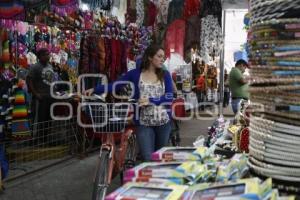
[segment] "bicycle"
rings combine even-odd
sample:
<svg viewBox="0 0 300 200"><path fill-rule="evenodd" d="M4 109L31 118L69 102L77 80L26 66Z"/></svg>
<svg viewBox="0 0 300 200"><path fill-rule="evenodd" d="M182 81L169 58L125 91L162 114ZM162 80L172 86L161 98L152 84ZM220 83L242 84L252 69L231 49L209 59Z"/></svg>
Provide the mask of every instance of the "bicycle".
<svg viewBox="0 0 300 200"><path fill-rule="evenodd" d="M113 177L120 173L122 182L123 178L123 172L127 169L133 167L135 163L136 153L136 137L131 128L126 127L130 109L130 103L105 103L102 101L101 103L89 104L89 114L90 114L94 132L96 134L101 134L101 139L102 143L100 148L99 161L97 166L96 173L94 181L92 199L95 200L104 199L108 188L110 184ZM115 136L118 135L120 138L118 142Z"/></svg>
<svg viewBox="0 0 300 200"><path fill-rule="evenodd" d="M173 147L174 146L180 146L181 141L180 132L180 128L179 126L180 120L176 119L177 118L172 118L171 120L171 124L172 128L170 136L170 141ZM174 98L172 105L172 108L171 108L174 113L174 116L179 117L185 117L184 101L182 97L177 97L179 98Z"/></svg>

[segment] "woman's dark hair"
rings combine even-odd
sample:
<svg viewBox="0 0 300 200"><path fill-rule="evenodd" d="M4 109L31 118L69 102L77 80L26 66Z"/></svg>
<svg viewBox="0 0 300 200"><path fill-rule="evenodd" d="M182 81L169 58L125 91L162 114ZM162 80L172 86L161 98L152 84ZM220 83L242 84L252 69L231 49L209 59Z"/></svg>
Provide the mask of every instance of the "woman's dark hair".
<svg viewBox="0 0 300 200"><path fill-rule="evenodd" d="M146 70L150 67L150 63L149 58L150 58L154 57L159 50L164 50L161 46L156 44L151 44L153 45L148 46L143 55L141 63L141 71L145 71ZM163 82L164 72L165 71L161 68L157 68L156 67L155 72L158 78L161 82Z"/></svg>

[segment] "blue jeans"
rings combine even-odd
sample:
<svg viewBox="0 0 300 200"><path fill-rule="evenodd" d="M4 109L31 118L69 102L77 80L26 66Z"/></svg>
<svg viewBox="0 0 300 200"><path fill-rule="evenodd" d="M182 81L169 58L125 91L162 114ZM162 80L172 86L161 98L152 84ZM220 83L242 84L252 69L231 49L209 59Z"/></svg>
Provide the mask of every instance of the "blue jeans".
<svg viewBox="0 0 300 200"><path fill-rule="evenodd" d="M234 100L233 98L231 103L232 109L235 115L237 114L239 107L240 103L243 98L235 98Z"/></svg>
<svg viewBox="0 0 300 200"><path fill-rule="evenodd" d="M168 123L160 126L149 126L139 125L137 128L137 139L139 147L140 152L144 161L150 161L151 159L151 154L157 150L167 145L168 143L171 131L171 125L170 120Z"/></svg>

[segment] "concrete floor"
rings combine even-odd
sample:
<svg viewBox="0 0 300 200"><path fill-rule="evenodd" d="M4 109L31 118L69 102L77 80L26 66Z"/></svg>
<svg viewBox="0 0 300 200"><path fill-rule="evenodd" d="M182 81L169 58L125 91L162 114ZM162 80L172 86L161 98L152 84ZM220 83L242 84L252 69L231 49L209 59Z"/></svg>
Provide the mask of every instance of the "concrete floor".
<svg viewBox="0 0 300 200"><path fill-rule="evenodd" d="M48 170L41 171L34 174L5 184L6 189L0 196L0 200L87 200L91 199L93 178L97 161L97 152L96 152L81 160L77 159L72 159L63 163L47 169ZM209 116L210 111L206 113L199 119L194 119L187 121L182 121L180 124L182 142L182 146L191 146L195 139L200 135L207 135L207 129L212 123L216 116ZM119 177L116 177L109 189L109 193L120 186ZM231 116L232 112L228 108L225 112L226 116Z"/></svg>

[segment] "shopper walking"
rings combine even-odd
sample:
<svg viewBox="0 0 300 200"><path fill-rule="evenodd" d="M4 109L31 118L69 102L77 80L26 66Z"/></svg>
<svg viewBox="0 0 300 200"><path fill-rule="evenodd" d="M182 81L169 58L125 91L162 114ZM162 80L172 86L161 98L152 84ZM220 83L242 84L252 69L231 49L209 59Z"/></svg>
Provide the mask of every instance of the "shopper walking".
<svg viewBox="0 0 300 200"><path fill-rule="evenodd" d="M231 105L232 103L232 109L235 115L238 111L238 108L240 104L241 100L248 100L249 96L248 85L246 81L243 76L243 74L248 66L247 62L244 60L241 59L237 61L234 68L230 71L229 78L229 85L232 95L232 100Z"/></svg>
<svg viewBox="0 0 300 200"><path fill-rule="evenodd" d="M141 61L141 65L135 69L128 72L119 79L121 81L129 81L134 84L133 93L133 98L138 101L138 110L136 108L134 120L137 126L137 138L139 147L143 160L148 161L151 159L151 154L155 151L168 144L169 136L170 138L171 126L170 122L171 116L171 106L173 99L172 79L170 74L167 70L163 70L162 67L165 57L163 48L157 45L153 44L146 49ZM85 95L91 95L92 93L101 94L105 91L105 86L108 92L112 92L113 87L113 83L106 85L98 85L94 88L90 89L85 92ZM115 87L117 91L124 86L119 84Z"/></svg>
<svg viewBox="0 0 300 200"><path fill-rule="evenodd" d="M202 110L203 112L204 108L204 105L206 89L205 79L205 75L204 72L202 72L197 79L196 86L196 92L198 103L199 107L198 105L198 110Z"/></svg>

